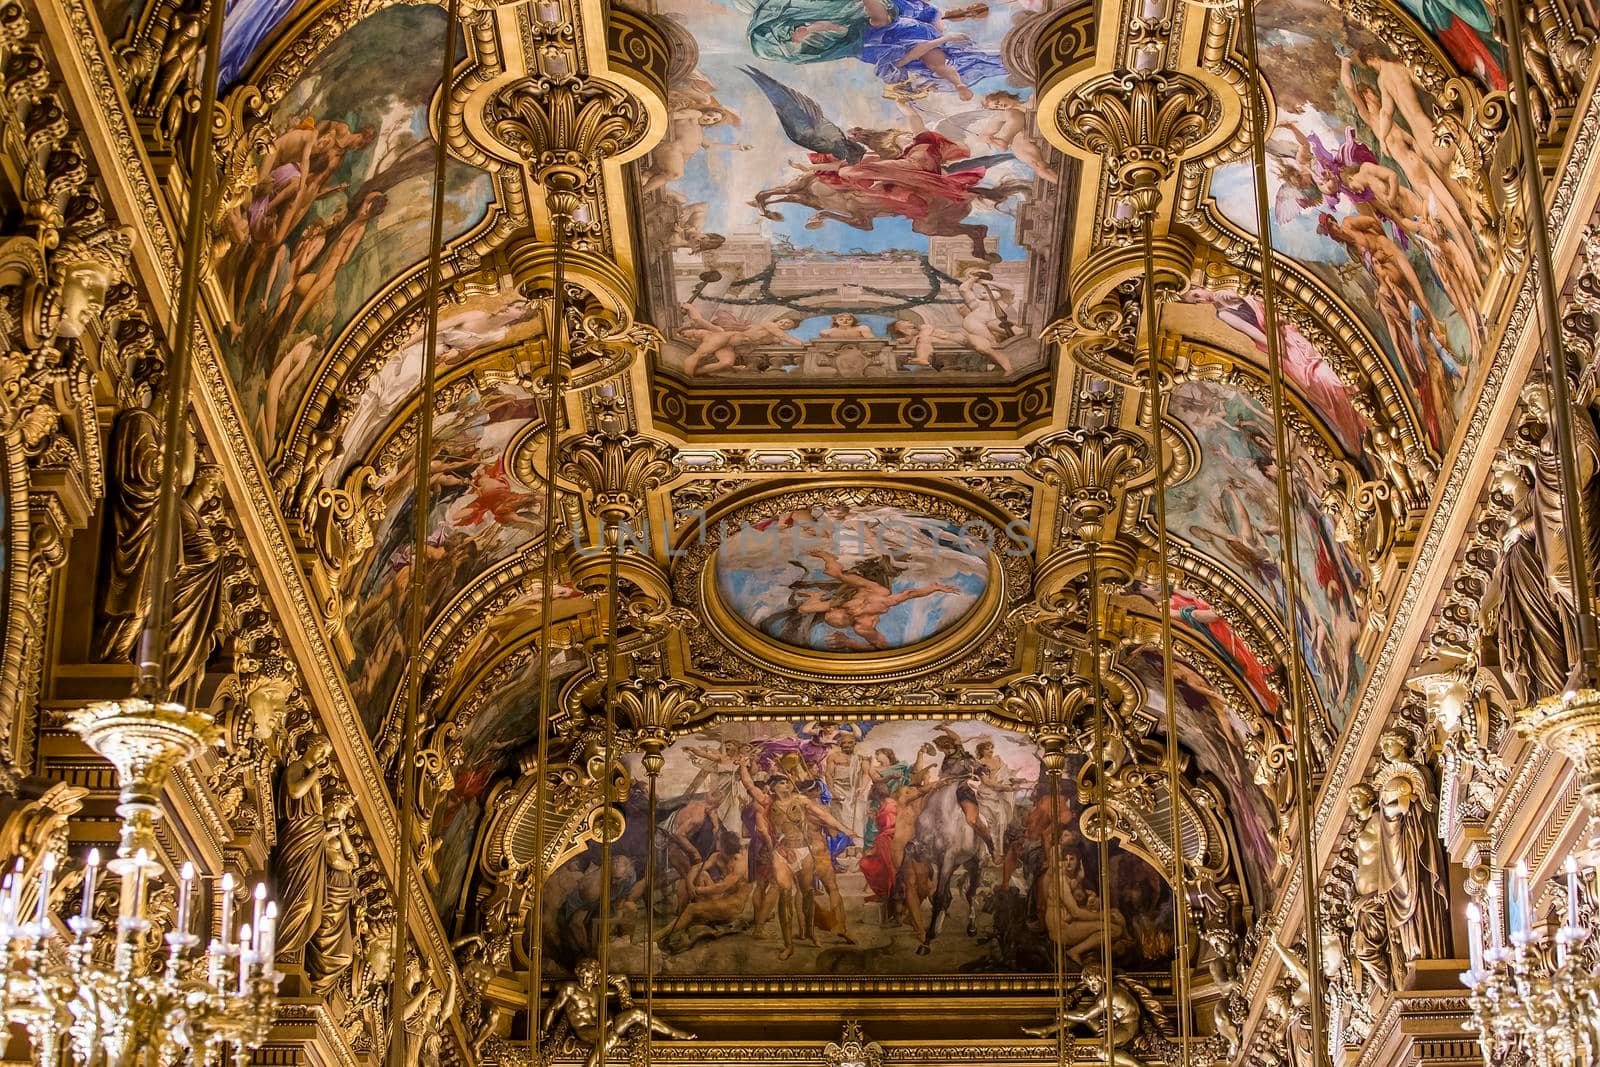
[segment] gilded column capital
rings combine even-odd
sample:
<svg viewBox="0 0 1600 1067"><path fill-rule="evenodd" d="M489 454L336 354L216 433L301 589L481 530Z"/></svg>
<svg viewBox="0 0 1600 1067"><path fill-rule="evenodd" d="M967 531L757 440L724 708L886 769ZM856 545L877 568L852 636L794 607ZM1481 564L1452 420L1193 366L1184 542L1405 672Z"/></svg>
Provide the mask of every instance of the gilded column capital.
<svg viewBox="0 0 1600 1067"><path fill-rule="evenodd" d="M1131 204L1137 218L1153 215L1160 201L1160 186L1172 176L1181 160L1214 133L1222 114L1219 98L1205 83L1185 72L1122 69L1089 81L1064 98L1054 116L1056 135L1081 154L1100 157L1108 165L1112 190Z"/></svg>
<svg viewBox="0 0 1600 1067"><path fill-rule="evenodd" d="M630 742L642 752L644 769L652 777L657 776L664 764L664 752L677 734L690 731L710 718L711 712L702 702L700 687L675 679L661 677L658 670L651 670L622 684L616 690L616 709L631 729Z"/></svg>

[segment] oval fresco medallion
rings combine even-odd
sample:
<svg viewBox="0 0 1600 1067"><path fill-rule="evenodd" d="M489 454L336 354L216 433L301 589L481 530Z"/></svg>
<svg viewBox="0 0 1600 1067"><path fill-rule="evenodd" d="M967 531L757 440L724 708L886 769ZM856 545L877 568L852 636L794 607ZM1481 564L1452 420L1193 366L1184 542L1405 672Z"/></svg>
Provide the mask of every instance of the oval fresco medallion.
<svg viewBox="0 0 1600 1067"><path fill-rule="evenodd" d="M814 506L737 522L724 530L714 561L715 590L731 614L769 639L797 649L831 653L883 653L911 648L949 631L971 615L988 590L991 572L989 544L959 519L900 506Z"/></svg>

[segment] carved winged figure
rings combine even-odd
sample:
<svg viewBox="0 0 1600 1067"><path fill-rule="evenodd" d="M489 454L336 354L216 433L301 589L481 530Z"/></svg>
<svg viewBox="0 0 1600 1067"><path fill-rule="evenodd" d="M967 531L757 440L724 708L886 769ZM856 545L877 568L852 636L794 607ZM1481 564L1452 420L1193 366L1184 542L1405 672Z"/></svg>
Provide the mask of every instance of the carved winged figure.
<svg viewBox="0 0 1600 1067"><path fill-rule="evenodd" d="M1080 975L1081 987L1073 1000L1054 1022L1033 1028L1024 1028L1023 1032L1036 1037L1050 1038L1071 1027L1084 1026L1100 1037L1104 1037L1107 1027L1111 1028L1112 1062L1113 1067L1150 1067L1154 1061L1141 1058L1148 1055L1160 1056L1160 1045L1171 1038L1166 1018L1152 991L1142 983L1118 974L1108 982L1100 963L1088 962Z"/></svg>

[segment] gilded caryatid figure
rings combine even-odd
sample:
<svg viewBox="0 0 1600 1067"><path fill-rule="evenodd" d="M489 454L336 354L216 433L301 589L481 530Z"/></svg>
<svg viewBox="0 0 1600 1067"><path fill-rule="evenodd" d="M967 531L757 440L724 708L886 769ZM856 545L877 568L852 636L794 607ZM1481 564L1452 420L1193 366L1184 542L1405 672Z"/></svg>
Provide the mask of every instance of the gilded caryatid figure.
<svg viewBox="0 0 1600 1067"><path fill-rule="evenodd" d="M1066 1029L1084 1026L1103 1039L1108 1026L1111 1032L1113 1067L1150 1067L1151 1061L1136 1055L1167 1037L1165 1017L1151 990L1139 982L1119 975L1108 982L1100 963L1090 962L1085 964L1080 977L1080 988L1074 999L1054 1022L1037 1027L1025 1027L1022 1032L1038 1038L1053 1038Z"/></svg>
<svg viewBox="0 0 1600 1067"><path fill-rule="evenodd" d="M558 1022L563 1022L576 1038L591 1047L585 1067L601 1067L614 1050L644 1036L646 1032L676 1040L693 1040L695 1035L667 1024L633 1005L625 977L611 975L606 987L601 986L601 967L595 959L585 958L576 963L574 980L562 983L543 1021L541 1032L549 1034ZM614 991L619 1002L618 1011L607 1014L604 1034L599 1028L602 1003Z"/></svg>
<svg viewBox="0 0 1600 1067"><path fill-rule="evenodd" d="M1358 783L1350 789L1351 831L1349 837L1356 859L1353 892L1351 896L1348 937L1353 992L1358 999L1366 1000L1374 988L1385 992L1392 991L1404 965L1392 951L1386 892L1390 881L1385 866L1382 822L1379 816L1377 790L1365 783Z"/></svg>
<svg viewBox="0 0 1600 1067"><path fill-rule="evenodd" d="M285 766L279 796L279 842L276 858L279 903L281 908L277 947L281 954L297 951L309 944L321 924L328 873L326 858L327 817L324 801L325 780L331 772L331 746L325 738L313 735L306 743L303 751Z"/></svg>
<svg viewBox="0 0 1600 1067"><path fill-rule="evenodd" d="M1499 560L1480 607L1483 632L1497 650L1504 685L1524 705L1562 690L1568 669L1565 641L1566 624L1557 602L1551 597L1537 516L1537 496L1531 469L1514 462L1502 462L1497 469L1494 492L1508 510Z"/></svg>
<svg viewBox="0 0 1600 1067"><path fill-rule="evenodd" d="M1429 772L1414 760L1412 740L1403 732L1391 731L1382 736L1380 743L1384 761L1374 778L1382 825L1381 843L1387 917L1402 967L1421 959L1440 959L1449 956L1447 902L1443 863L1433 812L1434 787Z"/></svg>

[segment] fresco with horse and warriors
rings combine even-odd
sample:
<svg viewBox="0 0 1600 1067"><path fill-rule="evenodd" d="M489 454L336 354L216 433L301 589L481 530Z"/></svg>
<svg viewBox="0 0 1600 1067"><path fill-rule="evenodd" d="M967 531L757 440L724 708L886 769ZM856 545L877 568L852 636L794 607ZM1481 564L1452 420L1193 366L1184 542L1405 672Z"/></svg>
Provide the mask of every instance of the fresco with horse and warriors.
<svg viewBox="0 0 1600 1067"><path fill-rule="evenodd" d="M1030 84L1007 65L1038 5L949 0L665 0L660 10L696 39L698 62L670 87L668 136L638 167L656 318L669 332L661 364L689 378L936 379L952 376L1000 378L1037 368L1045 359L1036 336L1053 315L1065 212L1063 160L1040 136Z"/></svg>
<svg viewBox="0 0 1600 1067"><path fill-rule="evenodd" d="M1110 921L1102 926L1098 845L1084 834L1073 760L1058 794L1051 789L1033 744L1023 736L973 721L791 721L729 723L680 739L668 749L660 779L656 826L647 833L644 777L636 765L623 836L612 846L610 930L600 927L601 854L594 845L560 866L547 886L542 929L552 972L568 970L609 936L609 958L618 970L643 970L648 908L653 908L658 974L686 976L899 975L976 973L1053 974L1057 944L1071 972L1099 959L1108 933L1117 970L1166 971L1173 951L1172 894L1161 876L1141 858L1113 843L1109 849ZM646 895L645 863L655 849L655 892Z"/></svg>

